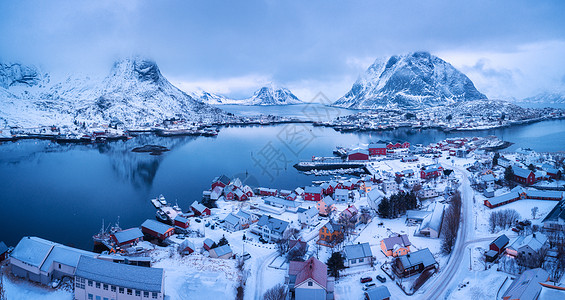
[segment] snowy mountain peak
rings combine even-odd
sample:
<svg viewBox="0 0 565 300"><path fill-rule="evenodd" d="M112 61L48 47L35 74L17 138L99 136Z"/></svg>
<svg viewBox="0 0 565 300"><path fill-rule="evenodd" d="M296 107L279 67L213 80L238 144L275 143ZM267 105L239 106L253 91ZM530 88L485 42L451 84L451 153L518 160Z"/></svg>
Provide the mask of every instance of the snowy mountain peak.
<svg viewBox="0 0 565 300"><path fill-rule="evenodd" d="M160 70L155 61L149 59L138 57L133 57L120 60L115 62L110 73L110 77L116 77L126 79L130 79L144 81L149 81L158 82L162 77Z"/></svg>
<svg viewBox="0 0 565 300"><path fill-rule="evenodd" d="M295 104L299 104L304 103L296 97L291 91L283 87L279 87L272 83L271 83L256 91L252 97L247 101L254 105L280 105Z"/></svg>
<svg viewBox="0 0 565 300"><path fill-rule="evenodd" d="M348 93L333 104L341 107L366 109L381 108L399 108L416 109L443 105L463 101L486 99L486 96L477 91L471 80L465 75L443 60L427 52L415 52L383 58L378 58L354 84Z"/></svg>

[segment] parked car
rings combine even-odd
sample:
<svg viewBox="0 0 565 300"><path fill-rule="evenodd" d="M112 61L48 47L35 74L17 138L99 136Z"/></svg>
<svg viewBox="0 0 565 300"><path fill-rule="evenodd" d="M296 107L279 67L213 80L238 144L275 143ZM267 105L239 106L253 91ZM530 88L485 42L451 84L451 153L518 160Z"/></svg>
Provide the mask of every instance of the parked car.
<svg viewBox="0 0 565 300"><path fill-rule="evenodd" d="M386 282L386 278L384 276L378 275L376 277L377 281L378 280L382 283Z"/></svg>
<svg viewBox="0 0 565 300"><path fill-rule="evenodd" d="M521 231L520 230L514 227L513 226L512 231L517 232Z"/></svg>
<svg viewBox="0 0 565 300"><path fill-rule="evenodd" d="M375 287L377 285L373 282L369 282L371 283L367 283L363 286L363 290L366 291L371 288Z"/></svg>
<svg viewBox="0 0 565 300"><path fill-rule="evenodd" d="M250 254L246 252L247 253L244 253L242 257L243 257L244 260L250 259L251 257L251 255Z"/></svg>
<svg viewBox="0 0 565 300"><path fill-rule="evenodd" d="M195 221L198 223L202 222L201 221L200 219L196 218L195 217Z"/></svg>
<svg viewBox="0 0 565 300"><path fill-rule="evenodd" d="M361 279L360 277L360 282L363 283L371 282L372 280L372 278L370 277L362 277Z"/></svg>

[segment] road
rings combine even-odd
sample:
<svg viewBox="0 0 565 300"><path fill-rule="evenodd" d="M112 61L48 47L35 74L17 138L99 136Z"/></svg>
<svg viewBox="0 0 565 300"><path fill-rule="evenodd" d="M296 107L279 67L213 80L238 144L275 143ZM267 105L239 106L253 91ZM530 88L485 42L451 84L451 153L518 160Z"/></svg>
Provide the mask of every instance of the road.
<svg viewBox="0 0 565 300"><path fill-rule="evenodd" d="M450 285L458 270L467 266L461 266L464 256L466 247L470 244L479 241L473 241L472 239L474 235L473 216L473 191L470 186L467 171L457 166L449 166L463 175L461 185L462 207L461 221L456 242L447 264L438 274L433 283L426 287L426 292L420 297L423 299L440 299Z"/></svg>
<svg viewBox="0 0 565 300"><path fill-rule="evenodd" d="M263 295L265 291L263 291L263 270L264 270L269 267L268 266L271 261L279 254L276 250L275 252L263 258L256 274L255 273L256 279L256 283L254 291L255 293L255 299L259 300L263 299Z"/></svg>

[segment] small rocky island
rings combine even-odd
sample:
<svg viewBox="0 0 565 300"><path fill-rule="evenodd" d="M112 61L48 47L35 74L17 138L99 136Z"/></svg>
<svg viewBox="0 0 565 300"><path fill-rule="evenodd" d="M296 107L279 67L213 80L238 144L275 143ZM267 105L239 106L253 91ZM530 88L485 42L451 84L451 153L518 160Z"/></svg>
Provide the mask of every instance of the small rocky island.
<svg viewBox="0 0 565 300"><path fill-rule="evenodd" d="M166 147L157 145L145 145L141 147L137 147L133 149L132 148L132 152L136 152L145 153L149 152L152 155L160 155L164 152L169 151L171 150Z"/></svg>

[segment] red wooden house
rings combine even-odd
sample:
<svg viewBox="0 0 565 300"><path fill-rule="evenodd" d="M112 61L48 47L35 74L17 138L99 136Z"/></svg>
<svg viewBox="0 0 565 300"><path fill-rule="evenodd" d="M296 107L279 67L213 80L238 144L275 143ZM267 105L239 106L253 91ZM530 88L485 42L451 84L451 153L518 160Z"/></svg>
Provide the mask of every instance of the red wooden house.
<svg viewBox="0 0 565 300"><path fill-rule="evenodd" d="M309 186L305 188L304 196L304 200L311 201L320 201L322 198L322 188L318 186Z"/></svg>
<svg viewBox="0 0 565 300"><path fill-rule="evenodd" d="M284 198L287 200L294 201L295 201L297 197L297 194L294 192L293 192Z"/></svg>
<svg viewBox="0 0 565 300"><path fill-rule="evenodd" d="M440 166L435 165L431 165L422 169L420 173L422 179L434 178L440 176L443 168Z"/></svg>
<svg viewBox="0 0 565 300"><path fill-rule="evenodd" d="M240 189L239 188L234 191L234 198L239 201L244 201L248 200L248 198L247 194Z"/></svg>
<svg viewBox="0 0 565 300"><path fill-rule="evenodd" d="M233 190L225 189L224 191L224 195L225 199L230 201L235 199L234 198L235 194Z"/></svg>
<svg viewBox="0 0 565 300"><path fill-rule="evenodd" d="M210 216L211 214L211 210L207 207L202 204L197 202L198 201L194 201L191 205L191 209L196 216Z"/></svg>
<svg viewBox="0 0 565 300"><path fill-rule="evenodd" d="M180 215L178 215L174 218L173 223L174 226L184 229L187 229L189 226L189 219L184 217Z"/></svg>
<svg viewBox="0 0 565 300"><path fill-rule="evenodd" d="M247 185L245 185L242 190L243 190L244 193L249 197L255 196L254 195L254 193L252 189Z"/></svg>
<svg viewBox="0 0 565 300"><path fill-rule="evenodd" d="M276 189L264 188L258 188L259 194L259 195L264 196L277 196L277 191Z"/></svg>
<svg viewBox="0 0 565 300"><path fill-rule="evenodd" d="M223 175L216 177L212 182L211 187L212 191L216 186L225 187L230 183L230 179L226 176L224 175Z"/></svg>
<svg viewBox="0 0 565 300"><path fill-rule="evenodd" d="M147 219L142 225L142 232L146 235L156 238L160 240L164 240L169 237L174 233L174 228L165 224L162 223L155 220Z"/></svg>
<svg viewBox="0 0 565 300"><path fill-rule="evenodd" d="M351 161L360 161L369 160L369 153L367 150L359 149L355 149L357 150L353 150L348 153L348 160Z"/></svg>
<svg viewBox="0 0 565 300"><path fill-rule="evenodd" d="M369 154L372 156L382 155L386 155L387 153L387 146L383 143L372 143L370 144L369 145Z"/></svg>
<svg viewBox="0 0 565 300"><path fill-rule="evenodd" d="M209 238L208 238L203 241L203 248L208 251L211 249L212 249L212 247L214 243L214 241Z"/></svg>
<svg viewBox="0 0 565 300"><path fill-rule="evenodd" d="M332 186L328 183L326 182L319 186L322 188L322 193L325 195L329 195L333 194L334 190Z"/></svg>
<svg viewBox="0 0 565 300"><path fill-rule="evenodd" d="M514 173L514 180L517 182L525 184L530 185L536 182L536 178L534 172L528 169L524 169L516 166L512 166L512 169Z"/></svg>
<svg viewBox="0 0 565 300"><path fill-rule="evenodd" d="M143 235L142 231L138 228L131 228L129 229L128 229L116 232L111 236L115 243L119 246L131 245L143 240Z"/></svg>
<svg viewBox="0 0 565 300"><path fill-rule="evenodd" d="M504 249L509 242L509 238L505 235L503 234L496 239L489 245L489 249L495 251L499 254L503 252Z"/></svg>

